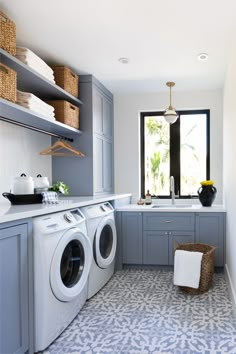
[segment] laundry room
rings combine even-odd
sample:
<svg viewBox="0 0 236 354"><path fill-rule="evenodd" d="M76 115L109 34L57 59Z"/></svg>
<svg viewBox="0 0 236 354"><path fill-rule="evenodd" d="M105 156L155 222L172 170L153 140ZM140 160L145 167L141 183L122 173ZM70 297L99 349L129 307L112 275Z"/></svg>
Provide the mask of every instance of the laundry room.
<svg viewBox="0 0 236 354"><path fill-rule="evenodd" d="M236 314L235 200L236 194L234 153L236 146L234 135L235 120L232 108L236 91L234 87L236 50L236 2L231 0L226 3L212 1L133 1L59 1L0 0L0 289L0 354L45 354L216 353L236 353Z"/></svg>

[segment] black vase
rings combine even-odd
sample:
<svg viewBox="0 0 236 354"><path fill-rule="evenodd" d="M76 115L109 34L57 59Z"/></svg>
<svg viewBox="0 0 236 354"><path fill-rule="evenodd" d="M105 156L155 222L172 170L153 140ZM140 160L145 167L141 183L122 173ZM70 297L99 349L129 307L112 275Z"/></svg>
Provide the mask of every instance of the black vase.
<svg viewBox="0 0 236 354"><path fill-rule="evenodd" d="M201 186L198 191L199 199L202 205L205 206L211 206L216 196L217 190L214 186L210 185L205 185L207 186Z"/></svg>

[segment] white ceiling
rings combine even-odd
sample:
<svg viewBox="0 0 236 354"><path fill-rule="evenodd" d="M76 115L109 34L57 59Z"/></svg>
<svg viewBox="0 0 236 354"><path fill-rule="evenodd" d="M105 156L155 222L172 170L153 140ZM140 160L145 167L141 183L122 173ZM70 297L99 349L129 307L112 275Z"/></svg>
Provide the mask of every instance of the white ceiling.
<svg viewBox="0 0 236 354"><path fill-rule="evenodd" d="M225 70L227 65L231 44L236 37L236 0L113 0L0 0L0 8L16 23L18 44L29 48L46 60L50 63L65 64L80 74L93 74L114 93L121 92L166 91L165 82L171 80L176 82L175 90L198 90L219 88L223 87ZM196 56L201 52L207 52L209 56L208 62L199 62ZM117 59L121 57L127 57L131 60L129 64L120 64Z"/></svg>

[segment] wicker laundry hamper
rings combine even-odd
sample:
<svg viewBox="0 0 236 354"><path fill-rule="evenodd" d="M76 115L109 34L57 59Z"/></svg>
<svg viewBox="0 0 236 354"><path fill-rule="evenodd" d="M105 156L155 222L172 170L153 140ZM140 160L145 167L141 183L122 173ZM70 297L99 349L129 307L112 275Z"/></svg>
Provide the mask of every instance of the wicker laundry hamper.
<svg viewBox="0 0 236 354"><path fill-rule="evenodd" d="M205 244L197 243L191 243L187 244L180 244L175 247L175 251L178 250L183 250L193 252L202 252L203 254L201 266L200 280L199 284L199 288L196 289L188 287L183 286L179 286L179 288L185 292L190 294L193 295L201 294L207 292L211 286L214 272L214 259L215 251L216 247Z"/></svg>

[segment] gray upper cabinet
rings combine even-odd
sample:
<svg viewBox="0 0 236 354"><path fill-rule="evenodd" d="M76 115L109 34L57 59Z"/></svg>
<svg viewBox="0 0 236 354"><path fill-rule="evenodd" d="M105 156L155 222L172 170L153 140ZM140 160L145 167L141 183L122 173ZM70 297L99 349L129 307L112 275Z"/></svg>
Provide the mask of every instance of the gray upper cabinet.
<svg viewBox="0 0 236 354"><path fill-rule="evenodd" d="M101 135L107 138L112 139L113 135L113 102L111 98L112 97L106 97L102 91L97 88L94 91L94 100L93 104L94 116L94 133L100 134Z"/></svg>
<svg viewBox="0 0 236 354"><path fill-rule="evenodd" d="M74 140L73 146L85 154L85 158L75 158L61 157L53 156L52 163L52 169L53 181L62 180L70 186L70 194L83 196L92 195L100 195L108 193L113 193L114 188L113 175L113 96L100 82L90 75L82 75L80 78L80 86L79 90L81 99L83 103L80 110L80 129L83 133Z"/></svg>
<svg viewBox="0 0 236 354"><path fill-rule="evenodd" d="M94 194L112 193L113 189L113 102L111 97L106 94L98 85L94 85L93 90L93 108L94 114L93 119L94 125Z"/></svg>
<svg viewBox="0 0 236 354"><path fill-rule="evenodd" d="M225 232L225 213L197 213L196 216L196 242L212 245L216 247L215 256L215 266L223 267L225 262L225 236L224 238Z"/></svg>
<svg viewBox="0 0 236 354"><path fill-rule="evenodd" d="M142 240L142 213L134 212L122 213L122 246L123 264L143 264L142 253L142 247L143 249Z"/></svg>
<svg viewBox="0 0 236 354"><path fill-rule="evenodd" d="M29 299L28 295L29 291L28 255L27 236L27 224L23 224L15 226L0 228L0 311L1 315L0 328L0 352L5 354L10 353L26 353L29 349Z"/></svg>

